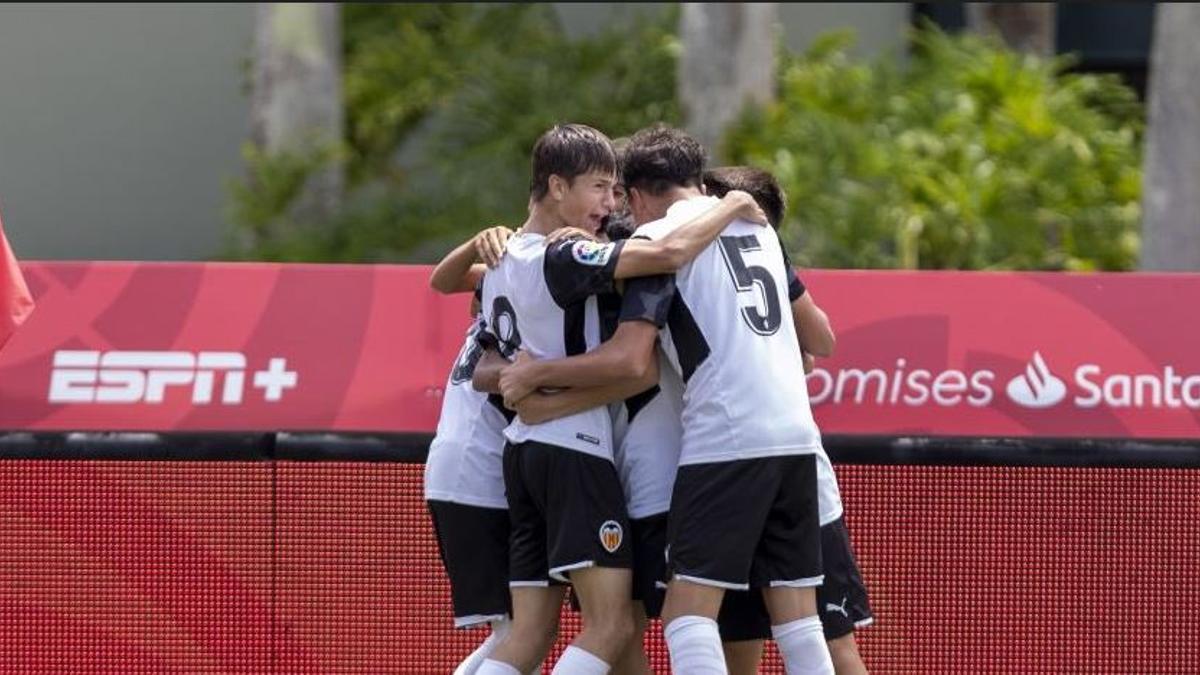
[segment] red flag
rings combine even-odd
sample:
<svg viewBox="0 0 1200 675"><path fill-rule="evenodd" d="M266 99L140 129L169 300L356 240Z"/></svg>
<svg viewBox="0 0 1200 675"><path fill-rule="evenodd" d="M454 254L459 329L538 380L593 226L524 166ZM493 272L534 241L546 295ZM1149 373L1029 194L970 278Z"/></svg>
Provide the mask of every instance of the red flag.
<svg viewBox="0 0 1200 675"><path fill-rule="evenodd" d="M8 243L4 233L2 220L0 223L0 349L34 309L34 302L23 277L15 256Z"/></svg>

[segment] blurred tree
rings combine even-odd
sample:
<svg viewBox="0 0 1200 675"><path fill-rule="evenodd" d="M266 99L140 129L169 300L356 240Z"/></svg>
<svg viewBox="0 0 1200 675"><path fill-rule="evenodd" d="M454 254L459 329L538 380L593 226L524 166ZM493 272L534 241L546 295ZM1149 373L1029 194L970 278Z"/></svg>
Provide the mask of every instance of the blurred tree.
<svg viewBox="0 0 1200 675"><path fill-rule="evenodd" d="M373 261L431 261L473 231L491 223L519 224L525 218L529 176L529 153L538 136L557 121L588 123L615 137L659 120L679 124L679 113L675 97L678 44L674 31L679 13L672 11L635 16L630 23L608 26L591 37L573 40L566 36L553 9L545 4L379 4L345 5L345 66L347 194L339 210L316 228L268 241L239 257L278 260ZM238 231L253 227L263 219L285 211L300 180L320 165L295 161L261 161L254 165L254 181L234 186L230 217ZM251 189L251 185L277 186L273 190Z"/></svg>
<svg viewBox="0 0 1200 675"><path fill-rule="evenodd" d="M788 190L792 209L784 231L798 262L823 266L982 269L1129 269L1138 257L1141 108L1132 92L1113 77L1065 73L1068 61L1020 54L993 38L919 31L904 67L891 57L855 62L847 55L848 35L827 36L803 56L784 58L776 74L777 102L752 106L730 129L719 155L772 170ZM253 259L328 261L430 261L485 224L519 224L525 215L530 149L539 134L557 121L589 123L616 137L656 121L679 124L680 10L674 9L603 28L586 39L567 39L552 8L538 4L389 4L344 5L343 80L346 114L341 146L323 155L251 153L249 179L232 187L231 218L242 235L294 217L298 197L309 179L333 163L345 166L345 197L329 217L304 210L318 225L275 229L232 256Z"/></svg>
<svg viewBox="0 0 1200 675"><path fill-rule="evenodd" d="M1142 250L1141 267L1148 270L1200 270L1200 38L1200 6L1180 3L1166 3L1157 5L1149 87L1149 113L1145 162L1146 187L1144 198L1144 245Z"/></svg>
<svg viewBox="0 0 1200 675"><path fill-rule="evenodd" d="M683 3L679 26L682 48L679 63L679 94L688 131L707 148L717 150L717 143L730 123L737 119L746 103L766 104L773 100L775 87L778 10L775 3Z"/></svg>
<svg viewBox="0 0 1200 675"><path fill-rule="evenodd" d="M998 36L1013 49L1043 57L1049 57L1055 55L1056 19L1056 2L1004 2L996 3L973 2L966 4L966 15L968 27L977 33Z"/></svg>
<svg viewBox="0 0 1200 675"><path fill-rule="evenodd" d="M1136 259L1140 188L1139 143L1141 109L1134 94L1114 76L1065 74L1066 62L1021 55L988 38L967 34L953 38L928 27L916 33L911 61L903 68L886 56L870 62L853 62L846 53L852 37L844 33L824 37L804 56L788 59L782 69L779 101L750 112L725 140L732 161L773 170L789 195L790 211L784 231L798 262L829 267L886 267L968 269L1129 269Z"/></svg>
<svg viewBox="0 0 1200 675"><path fill-rule="evenodd" d="M334 160L341 141L343 121L341 89L341 29L338 5L330 3L259 3L256 8L254 54L251 81L251 142L243 151L252 166L267 161L288 168L293 179L282 186L252 172L245 189L271 194L283 187L284 193L275 197L287 204L276 213L261 213L242 232L236 246L250 252L272 239L291 236L291 230L321 223L336 212L342 195L343 179L340 163Z"/></svg>

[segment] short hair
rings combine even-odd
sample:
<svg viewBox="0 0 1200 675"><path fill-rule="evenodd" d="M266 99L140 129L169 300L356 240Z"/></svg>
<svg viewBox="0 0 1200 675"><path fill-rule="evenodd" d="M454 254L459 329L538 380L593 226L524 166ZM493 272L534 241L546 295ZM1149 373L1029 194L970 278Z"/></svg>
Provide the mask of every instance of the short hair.
<svg viewBox="0 0 1200 675"><path fill-rule="evenodd" d="M627 189L639 189L657 197L673 187L701 187L706 154L700 143L683 131L663 124L657 124L638 131L630 139L622 154L623 164L623 181Z"/></svg>
<svg viewBox="0 0 1200 675"><path fill-rule="evenodd" d="M616 170L618 182L623 184L624 162L625 151L629 144L630 140L630 136L622 136L612 139L612 145L616 159Z"/></svg>
<svg viewBox="0 0 1200 675"><path fill-rule="evenodd" d="M617 167L616 157L610 140L602 132L583 124L559 124L546 131L535 144L532 155L532 176L530 184L530 196L538 202L548 194L550 175L556 175L571 182L578 176L594 171L616 173Z"/></svg>
<svg viewBox="0 0 1200 675"><path fill-rule="evenodd" d="M613 242L630 238L636 229L632 216L628 209L624 209L611 213L603 219L601 228L609 240Z"/></svg>
<svg viewBox="0 0 1200 675"><path fill-rule="evenodd" d="M749 193L763 210L772 226L776 228L781 226L786 210L786 194L770 172L749 166L732 166L714 168L704 173L703 180L707 194L721 198L731 190L739 190Z"/></svg>

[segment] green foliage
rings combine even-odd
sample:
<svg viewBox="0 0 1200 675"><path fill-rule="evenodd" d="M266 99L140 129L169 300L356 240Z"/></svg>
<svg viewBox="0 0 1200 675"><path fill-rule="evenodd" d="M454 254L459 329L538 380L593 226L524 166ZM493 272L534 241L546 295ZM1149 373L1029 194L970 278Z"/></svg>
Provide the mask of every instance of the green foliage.
<svg viewBox="0 0 1200 675"><path fill-rule="evenodd" d="M906 64L887 57L857 62L848 57L849 34L830 34L803 55L781 57L779 102L751 112L727 135L724 157L773 170L788 192L790 207L785 233L798 262L817 266L985 269L1129 269L1137 258L1140 185L1141 104L1115 77L1069 74L1067 61L1027 57L975 36L950 37L928 27L916 33ZM479 228L493 223L517 224L525 217L529 152L538 135L557 121L591 123L616 138L658 120L677 124L675 10L642 16L639 22L605 28L591 37L568 40L548 4L353 4L343 6L346 134L340 149L315 154L271 156L247 149L248 178L232 186L230 215L237 236L256 245L237 255L268 260L431 261ZM287 222L308 175L330 162L343 163L348 189L339 213L318 222Z"/></svg>
<svg viewBox="0 0 1200 675"><path fill-rule="evenodd" d="M525 217L529 176L529 153L538 136L556 122L583 122L618 137L658 120L679 123L679 109L675 100L676 12L645 15L635 24L611 26L588 38L568 39L549 4L494 4L346 4L344 11L347 195L340 213L318 227L282 228L245 255L256 259L347 261L431 261L476 230L493 223L519 224ZM262 231L261 223L280 217L313 165L302 158L249 157L250 178L233 190L231 216L238 234Z"/></svg>
<svg viewBox="0 0 1200 675"><path fill-rule="evenodd" d="M280 220L297 202L309 176L332 163L342 163L344 153L338 148L319 144L296 150L269 154L251 142L242 146L243 161L251 168L250 177L246 182L229 181L227 187L230 193L229 217L241 226L239 234L246 240L256 242L259 248L253 252L252 259L280 257L274 250L278 244ZM308 221L289 223L291 228L319 228L321 224Z"/></svg>
<svg viewBox="0 0 1200 675"><path fill-rule="evenodd" d="M766 109L752 111L726 136L725 155L735 163L753 164L774 172L789 195L789 214L784 231L798 262L825 267L991 269L1130 269L1136 261L1139 222L1141 108L1134 93L1111 76L1069 74L1067 60L1045 60L1013 52L994 42L974 36L949 36L928 27L917 32L907 65L888 58L856 63L846 55L851 38L846 32L823 37L803 56L785 58L781 66L779 99Z"/></svg>

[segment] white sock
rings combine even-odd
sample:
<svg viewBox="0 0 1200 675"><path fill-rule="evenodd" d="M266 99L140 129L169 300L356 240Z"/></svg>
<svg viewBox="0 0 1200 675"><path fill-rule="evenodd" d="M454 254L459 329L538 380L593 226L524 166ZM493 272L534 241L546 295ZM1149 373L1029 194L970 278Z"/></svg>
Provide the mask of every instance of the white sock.
<svg viewBox="0 0 1200 675"><path fill-rule="evenodd" d="M521 675L520 671L513 666L503 662L490 659L486 659L479 667L476 671L476 675Z"/></svg>
<svg viewBox="0 0 1200 675"><path fill-rule="evenodd" d="M597 656L585 650L572 645L567 647L562 654L550 675L607 675L610 670L610 665Z"/></svg>
<svg viewBox="0 0 1200 675"><path fill-rule="evenodd" d="M475 675L482 664L491 654L507 634L511 626L511 621L507 619L490 621L491 633L471 654L466 657L453 672L453 675Z"/></svg>
<svg viewBox="0 0 1200 675"><path fill-rule="evenodd" d="M672 672L690 675L726 675L727 671L718 626L714 620L699 616L679 616L664 628L664 634L668 648Z"/></svg>
<svg viewBox="0 0 1200 675"><path fill-rule="evenodd" d="M788 675L833 675L834 671L830 654L824 636L821 622L818 616L813 616L780 625L772 626L772 634L776 642L778 650L784 661Z"/></svg>

